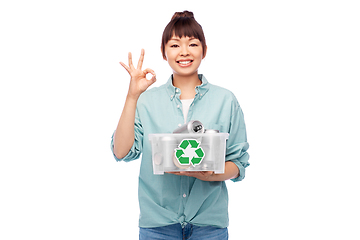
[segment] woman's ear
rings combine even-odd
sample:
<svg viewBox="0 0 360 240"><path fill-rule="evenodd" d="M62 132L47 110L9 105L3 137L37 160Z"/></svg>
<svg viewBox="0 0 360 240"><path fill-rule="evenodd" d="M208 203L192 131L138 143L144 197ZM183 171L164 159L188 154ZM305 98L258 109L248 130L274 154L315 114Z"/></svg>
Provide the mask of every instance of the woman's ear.
<svg viewBox="0 0 360 240"><path fill-rule="evenodd" d="M205 46L205 49L204 54L202 58L203 60L205 58L207 51L207 46Z"/></svg>
<svg viewBox="0 0 360 240"><path fill-rule="evenodd" d="M163 52L162 48L160 47L162 55L163 55L163 58L166 62L167 60L167 59L164 53Z"/></svg>

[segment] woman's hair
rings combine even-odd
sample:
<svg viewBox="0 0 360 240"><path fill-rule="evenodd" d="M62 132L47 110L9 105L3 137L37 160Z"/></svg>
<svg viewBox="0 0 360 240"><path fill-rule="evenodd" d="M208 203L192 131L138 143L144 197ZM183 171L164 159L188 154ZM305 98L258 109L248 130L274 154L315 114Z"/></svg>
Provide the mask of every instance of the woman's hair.
<svg viewBox="0 0 360 240"><path fill-rule="evenodd" d="M164 59L166 58L165 53L165 46L170 39L175 35L175 36L180 38L185 36L186 37L193 37L197 39L201 42L203 49L203 54L205 57L206 49L206 42L205 38L204 33L200 24L196 21L192 12L188 11L181 12L176 12L173 16L171 20L165 28L163 33L161 47L161 51Z"/></svg>

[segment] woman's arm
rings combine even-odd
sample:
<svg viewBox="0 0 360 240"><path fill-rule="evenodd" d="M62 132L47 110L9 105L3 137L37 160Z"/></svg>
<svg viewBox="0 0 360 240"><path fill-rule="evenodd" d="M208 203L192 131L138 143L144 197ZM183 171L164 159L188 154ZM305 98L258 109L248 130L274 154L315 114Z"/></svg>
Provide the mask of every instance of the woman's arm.
<svg viewBox="0 0 360 240"><path fill-rule="evenodd" d="M134 127L136 108L137 101L140 95L152 84L156 81L156 77L154 71L150 69L141 70L144 58L144 49L142 49L137 68L133 67L131 52L128 56L129 66L127 66L121 62L120 63L128 72L131 76L129 88L123 111L122 112L113 140L114 146L114 153L117 158L120 159L126 156L130 150L133 144L135 136L134 131ZM150 73L154 76L150 80L146 79L146 74Z"/></svg>
<svg viewBox="0 0 360 240"><path fill-rule="evenodd" d="M208 181L223 181L233 179L238 177L239 175L239 170L237 166L232 161L229 161L225 162L225 169L224 174L211 174Z"/></svg>
<svg viewBox="0 0 360 240"><path fill-rule="evenodd" d="M117 158L120 159L124 158L128 153L133 145L134 139L134 127L136 107L137 102L138 98L132 97L128 95L126 99L124 107L116 130L114 136L113 140L114 146L114 153Z"/></svg>

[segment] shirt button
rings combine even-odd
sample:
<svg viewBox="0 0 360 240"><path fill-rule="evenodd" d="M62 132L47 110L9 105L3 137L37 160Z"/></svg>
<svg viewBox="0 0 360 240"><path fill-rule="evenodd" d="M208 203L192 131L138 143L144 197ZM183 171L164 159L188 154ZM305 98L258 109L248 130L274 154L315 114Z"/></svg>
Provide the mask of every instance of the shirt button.
<svg viewBox="0 0 360 240"><path fill-rule="evenodd" d="M183 195L184 199L186 196L185 192Z"/></svg>
<svg viewBox="0 0 360 240"><path fill-rule="evenodd" d="M179 89L176 89L177 94L179 91Z"/></svg>
<svg viewBox="0 0 360 240"><path fill-rule="evenodd" d="M177 108L180 108L180 105L177 105Z"/></svg>
<svg viewBox="0 0 360 240"><path fill-rule="evenodd" d="M181 127L182 125L183 124L178 124L178 127Z"/></svg>

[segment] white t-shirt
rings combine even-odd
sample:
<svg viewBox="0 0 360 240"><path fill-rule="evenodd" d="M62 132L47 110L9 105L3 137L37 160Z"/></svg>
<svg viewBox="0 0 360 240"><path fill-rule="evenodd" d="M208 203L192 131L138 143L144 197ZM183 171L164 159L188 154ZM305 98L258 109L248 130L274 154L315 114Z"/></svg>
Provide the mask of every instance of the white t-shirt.
<svg viewBox="0 0 360 240"><path fill-rule="evenodd" d="M182 109L184 117L184 123L188 122L187 121L187 117L190 106L194 99L183 99L182 101L181 99L182 105Z"/></svg>

